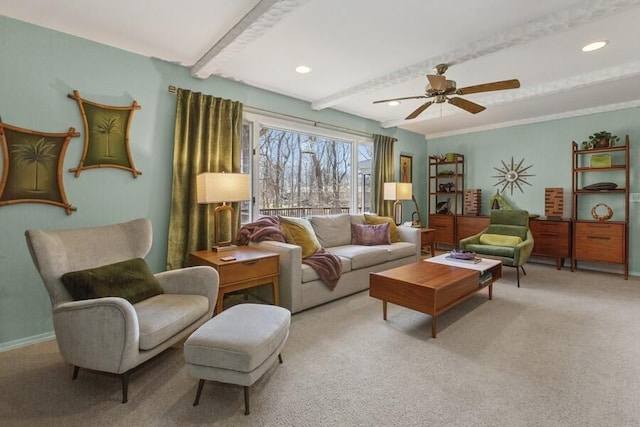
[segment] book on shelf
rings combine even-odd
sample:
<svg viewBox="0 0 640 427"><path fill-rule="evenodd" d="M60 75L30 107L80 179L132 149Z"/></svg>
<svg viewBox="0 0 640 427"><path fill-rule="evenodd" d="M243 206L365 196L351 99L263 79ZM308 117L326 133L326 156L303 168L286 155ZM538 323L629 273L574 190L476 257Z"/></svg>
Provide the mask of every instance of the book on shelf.
<svg viewBox="0 0 640 427"><path fill-rule="evenodd" d="M480 275L479 281L479 285L482 286L487 284L491 282L492 280L493 275L491 272L487 271Z"/></svg>
<svg viewBox="0 0 640 427"><path fill-rule="evenodd" d="M450 261L463 263L468 264L476 264L481 262L482 258L476 256L475 258L469 259L465 259L455 258L450 255L449 255L445 257L445 258Z"/></svg>

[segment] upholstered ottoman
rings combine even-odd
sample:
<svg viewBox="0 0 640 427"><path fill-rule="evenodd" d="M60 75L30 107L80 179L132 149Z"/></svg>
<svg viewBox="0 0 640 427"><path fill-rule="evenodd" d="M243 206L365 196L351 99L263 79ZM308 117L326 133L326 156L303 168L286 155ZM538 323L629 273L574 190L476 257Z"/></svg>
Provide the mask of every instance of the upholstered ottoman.
<svg viewBox="0 0 640 427"><path fill-rule="evenodd" d="M288 337L291 315L290 311L279 306L246 303L233 306L217 315L199 328L188 338L184 345L184 352L188 376L200 379L195 400L193 406L198 405L204 382L208 380L240 385L244 386L245 414L249 415L249 387L260 378L277 359L282 363L281 351Z"/></svg>

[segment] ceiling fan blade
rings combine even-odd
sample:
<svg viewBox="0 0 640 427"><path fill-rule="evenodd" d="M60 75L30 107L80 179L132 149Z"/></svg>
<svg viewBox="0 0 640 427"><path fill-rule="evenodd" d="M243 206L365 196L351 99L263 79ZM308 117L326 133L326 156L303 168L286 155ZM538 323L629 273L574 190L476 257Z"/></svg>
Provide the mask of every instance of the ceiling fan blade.
<svg viewBox="0 0 640 427"><path fill-rule="evenodd" d="M405 120L410 120L415 118L418 116L432 104L433 104L433 101L428 101L420 106L405 118Z"/></svg>
<svg viewBox="0 0 640 427"><path fill-rule="evenodd" d="M432 89L435 90L441 91L446 89L446 77L442 75L427 75L427 78Z"/></svg>
<svg viewBox="0 0 640 427"><path fill-rule="evenodd" d="M382 100L373 101L374 104L381 103L386 103L392 101L399 101L411 99L417 99L428 98L428 96L422 95L418 96L414 96L406 97L395 98Z"/></svg>
<svg viewBox="0 0 640 427"><path fill-rule="evenodd" d="M467 100L459 97L452 97L448 102L473 114L476 114L486 109L486 107Z"/></svg>
<svg viewBox="0 0 640 427"><path fill-rule="evenodd" d="M510 79L512 80L507 80L481 84L478 85L461 88L456 91L456 94L463 95L474 93L493 91L500 90L520 88L520 84L519 80L515 79Z"/></svg>

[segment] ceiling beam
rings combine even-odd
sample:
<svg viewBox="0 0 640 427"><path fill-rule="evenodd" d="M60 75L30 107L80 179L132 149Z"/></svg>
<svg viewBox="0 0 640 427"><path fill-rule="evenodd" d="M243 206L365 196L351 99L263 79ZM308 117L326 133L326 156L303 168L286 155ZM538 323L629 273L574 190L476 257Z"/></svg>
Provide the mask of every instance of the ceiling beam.
<svg viewBox="0 0 640 427"><path fill-rule="evenodd" d="M225 56L231 55L275 26L284 16L309 0L259 0L255 6L221 38L191 67L190 72L193 77L206 78L215 73L216 67L216 62L222 62Z"/></svg>
<svg viewBox="0 0 640 427"><path fill-rule="evenodd" d="M586 24L594 20L614 14L640 5L640 0L591 0L579 3L575 6L553 13L460 47L448 53L427 59L349 88L312 102L311 107L315 110L320 110L334 106L355 96L360 95L396 85L421 76L436 65L442 63L453 65L468 61L505 49L533 41L539 38L563 32L574 27Z"/></svg>

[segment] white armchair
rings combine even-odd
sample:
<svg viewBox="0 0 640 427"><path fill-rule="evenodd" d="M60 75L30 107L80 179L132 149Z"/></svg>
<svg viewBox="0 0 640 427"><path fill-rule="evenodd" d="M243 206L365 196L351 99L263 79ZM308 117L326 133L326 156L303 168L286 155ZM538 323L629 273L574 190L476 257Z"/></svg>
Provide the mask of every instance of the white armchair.
<svg viewBox="0 0 640 427"><path fill-rule="evenodd" d="M136 258L144 258L150 250L152 242L151 222L145 219L137 219L125 223L96 227L57 231L26 230L25 235L31 256L49 294L52 303L54 328L59 348L63 359L74 366L73 379L77 377L79 367L116 374L122 378L122 403L127 402L128 377L135 368L189 335L213 316L218 290L218 274L212 267L193 267L159 273L154 275L164 292L133 304L121 297L108 297L79 300L74 300L61 280L64 273L94 268Z"/></svg>

